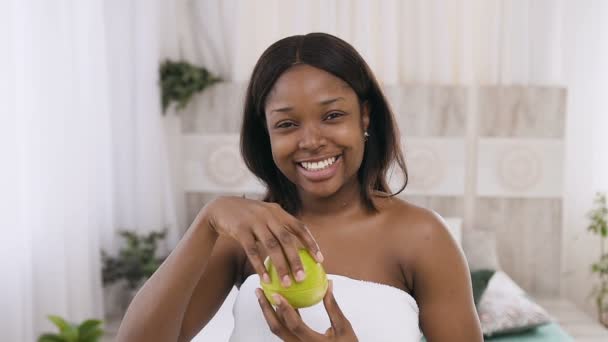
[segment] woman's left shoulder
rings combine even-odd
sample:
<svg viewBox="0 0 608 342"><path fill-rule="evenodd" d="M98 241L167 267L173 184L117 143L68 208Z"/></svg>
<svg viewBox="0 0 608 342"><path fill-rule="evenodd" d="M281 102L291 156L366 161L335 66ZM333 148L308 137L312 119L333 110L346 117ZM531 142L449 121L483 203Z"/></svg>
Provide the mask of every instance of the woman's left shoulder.
<svg viewBox="0 0 608 342"><path fill-rule="evenodd" d="M402 257L407 259L409 264L417 259L432 256L441 258L460 253L457 242L453 238L444 219L436 212L430 209L419 206L400 198L392 198L389 200L385 200L381 208L385 213L385 230L388 243L394 247Z"/></svg>
<svg viewBox="0 0 608 342"><path fill-rule="evenodd" d="M449 236L449 231L444 219L436 212L430 209L419 206L401 198L394 197L392 198L383 200L381 206L381 210L385 213L389 228L393 233L400 234L409 239L419 239L428 240L434 238Z"/></svg>

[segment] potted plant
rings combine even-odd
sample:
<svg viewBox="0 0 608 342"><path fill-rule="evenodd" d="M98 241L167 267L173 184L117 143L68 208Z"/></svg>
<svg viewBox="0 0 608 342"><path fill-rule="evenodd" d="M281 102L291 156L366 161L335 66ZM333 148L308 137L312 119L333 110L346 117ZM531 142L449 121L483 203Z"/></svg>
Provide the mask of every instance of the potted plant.
<svg viewBox="0 0 608 342"><path fill-rule="evenodd" d="M203 67L199 67L185 61L177 61L165 60L160 67L160 79L162 99L163 116L172 101L177 104L177 109L183 109L194 94L202 91L209 86L222 80L211 74L208 70Z"/></svg>
<svg viewBox="0 0 608 342"><path fill-rule="evenodd" d="M116 257L110 256L104 251L102 251L102 260L103 264L102 279L105 286L121 281L126 291L126 298L122 298L123 312L133 298L139 288L156 270L167 256L157 257L158 243L166 237L166 229L159 232L155 231L145 234L140 234L133 231L123 230L119 232L120 236L124 239L124 244L119 251Z"/></svg>
<svg viewBox="0 0 608 342"><path fill-rule="evenodd" d="M48 319L59 329L59 333L45 333L38 337L38 342L97 342L104 333L104 332L100 327L103 321L92 319L86 320L80 324L69 323L61 317L49 314Z"/></svg>
<svg viewBox="0 0 608 342"><path fill-rule="evenodd" d="M596 273L599 279L598 283L593 289L592 294L595 298L596 305L598 312L598 319L604 326L608 327L608 255L605 244L608 236L608 213L607 202L605 193L597 193L594 200L595 207L587 214L590 221L587 230L599 236L600 254L598 261L592 264L591 269L592 273Z"/></svg>

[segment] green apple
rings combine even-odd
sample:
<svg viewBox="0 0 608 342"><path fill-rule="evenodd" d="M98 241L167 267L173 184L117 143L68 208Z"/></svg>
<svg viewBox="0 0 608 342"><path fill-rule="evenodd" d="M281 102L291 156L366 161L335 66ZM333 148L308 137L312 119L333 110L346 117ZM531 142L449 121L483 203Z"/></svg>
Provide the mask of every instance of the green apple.
<svg viewBox="0 0 608 342"><path fill-rule="evenodd" d="M272 305L276 305L272 297L273 294L277 293L287 300L290 305L296 309L308 307L312 306L320 302L324 297L328 287L328 281L326 273L321 264L316 262L306 249L299 249L299 255L307 277L301 282L296 282L292 274L290 274L292 285L287 288L283 287L276 269L268 257L264 263L271 279L270 285L261 281L260 283L266 298L269 300Z"/></svg>

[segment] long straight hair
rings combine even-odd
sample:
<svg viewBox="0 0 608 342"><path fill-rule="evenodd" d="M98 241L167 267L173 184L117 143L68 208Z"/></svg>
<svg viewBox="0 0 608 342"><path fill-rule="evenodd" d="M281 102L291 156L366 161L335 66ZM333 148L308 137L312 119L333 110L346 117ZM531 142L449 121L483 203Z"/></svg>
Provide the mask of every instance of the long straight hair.
<svg viewBox="0 0 608 342"><path fill-rule="evenodd" d="M390 108L370 68L356 50L348 43L334 36L323 33L311 33L306 35L291 36L280 40L270 46L262 55L255 66L245 96L240 145L241 154L248 168L267 188L264 201L277 203L290 213L295 214L301 210L301 202L295 185L275 166L272 155L270 139L266 124L265 107L267 97L277 79L288 69L296 64L307 64L330 73L346 82L356 93L361 108L366 101L370 107L370 123L368 130L370 135L365 145L363 161L357 175L361 188L361 197L366 208L373 212L378 211L372 199L372 192L385 193L388 197L397 195L405 189L408 181L408 174L400 144L399 132ZM396 193L391 193L386 180L386 173L393 163L404 173L404 183Z"/></svg>

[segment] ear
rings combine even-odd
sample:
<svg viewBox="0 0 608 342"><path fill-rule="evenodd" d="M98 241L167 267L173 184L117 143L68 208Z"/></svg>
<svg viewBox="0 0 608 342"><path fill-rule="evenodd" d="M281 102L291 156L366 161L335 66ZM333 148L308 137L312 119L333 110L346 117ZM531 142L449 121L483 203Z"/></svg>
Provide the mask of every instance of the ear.
<svg viewBox="0 0 608 342"><path fill-rule="evenodd" d="M369 126L370 118L370 106L369 101L366 101L362 104L361 109L361 120L364 131L368 131L367 130Z"/></svg>

